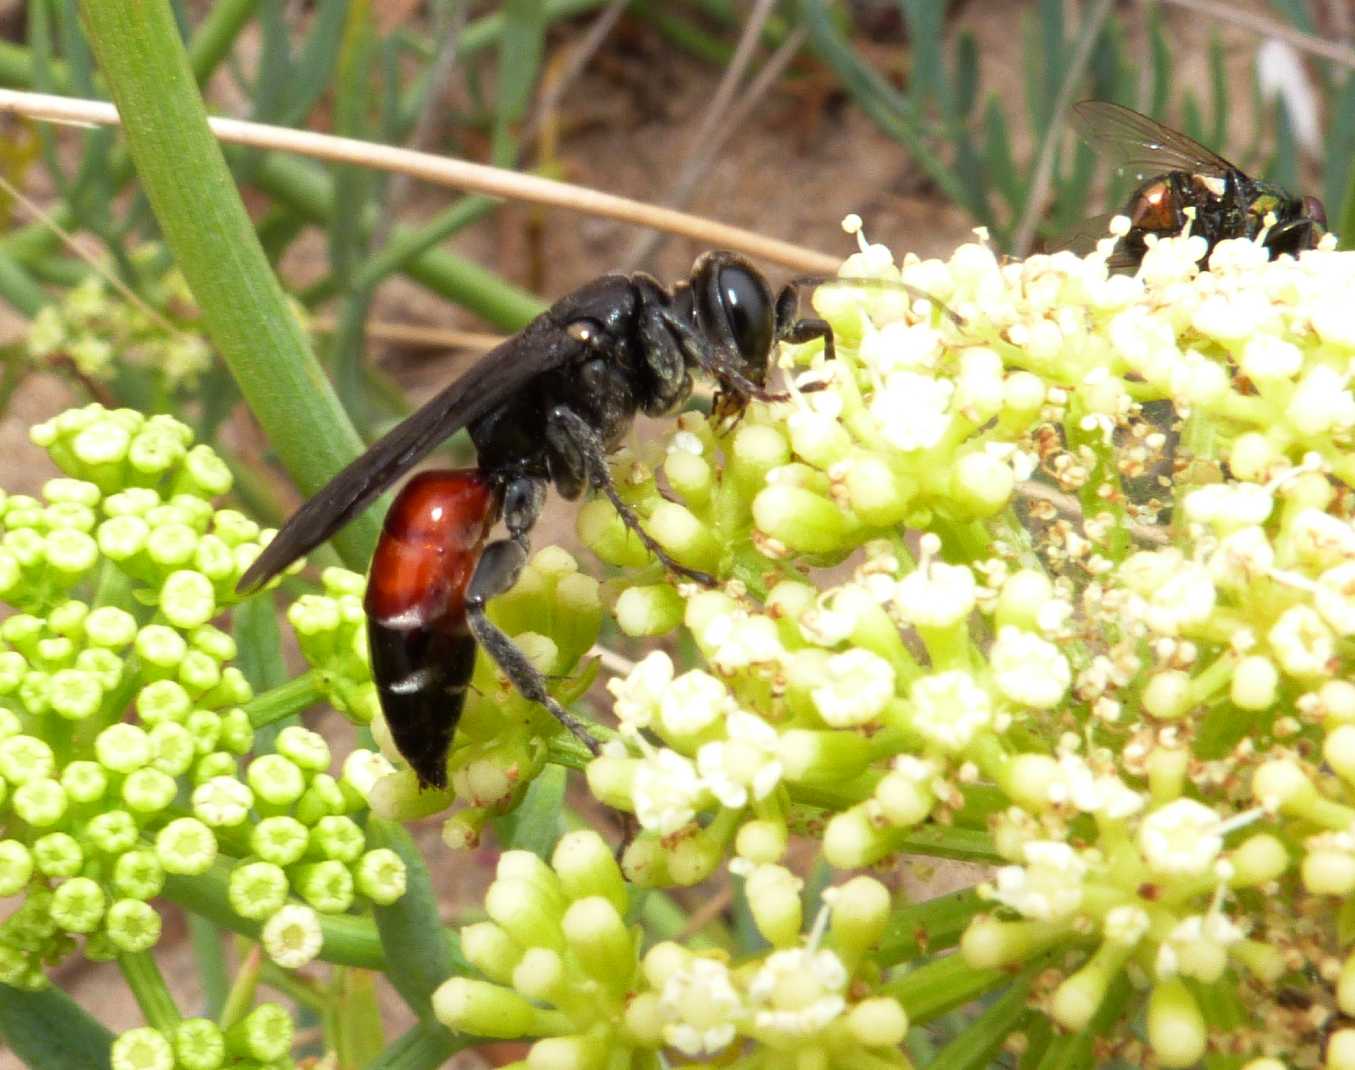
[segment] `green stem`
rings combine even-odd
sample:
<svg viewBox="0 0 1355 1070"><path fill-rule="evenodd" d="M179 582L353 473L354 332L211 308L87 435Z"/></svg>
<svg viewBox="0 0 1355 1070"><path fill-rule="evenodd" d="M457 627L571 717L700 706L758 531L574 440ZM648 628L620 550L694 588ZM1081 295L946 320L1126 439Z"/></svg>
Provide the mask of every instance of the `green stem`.
<svg viewBox="0 0 1355 1070"><path fill-rule="evenodd" d="M259 0L215 0L194 32L188 50L190 67L199 83L204 82L226 56L234 42L259 5Z"/></svg>
<svg viewBox="0 0 1355 1070"><path fill-rule="evenodd" d="M99 62L123 120L124 136L156 218L198 302L208 332L285 465L305 493L314 493L363 445L319 367L271 269L214 138L167 0L128 5L114 0L83 0L80 7ZM378 522L369 513L335 536L342 555L356 566L365 563L378 534Z"/></svg>
<svg viewBox="0 0 1355 1070"><path fill-rule="evenodd" d="M0 984L0 1037L23 1066L36 1070L63 1070L70 1067L88 1067L92 1070L108 1070L112 1033L58 988L51 987L32 992Z"/></svg>
<svg viewBox="0 0 1355 1070"><path fill-rule="evenodd" d="M155 961L149 952L138 952L119 955L117 960L123 975L137 1002L147 1023L163 1032L169 1032L181 1021L182 1017Z"/></svg>
<svg viewBox="0 0 1355 1070"><path fill-rule="evenodd" d="M396 1039L369 1065L368 1070L433 1070L444 1065L454 1053L479 1042L477 1038L453 1034L445 1027L435 1022L421 1022Z"/></svg>
<svg viewBox="0 0 1355 1070"><path fill-rule="evenodd" d="M322 701L325 695L321 676L318 671L311 669L279 686L258 694L243 707L255 729L280 721Z"/></svg>
<svg viewBox="0 0 1355 1070"><path fill-rule="evenodd" d="M206 1016L215 1019L223 1010L230 987L230 982L223 952L221 930L212 922L191 912L187 917L194 960L203 993Z"/></svg>
<svg viewBox="0 0 1355 1070"><path fill-rule="evenodd" d="M218 1024L224 1029L230 1028L244 1017L249 1011L254 1002L263 962L263 953L261 947L255 946L245 955L219 1013Z"/></svg>
<svg viewBox="0 0 1355 1070"><path fill-rule="evenodd" d="M31 319L47 301L47 296L29 271L14 256L0 252L0 297L20 313Z"/></svg>

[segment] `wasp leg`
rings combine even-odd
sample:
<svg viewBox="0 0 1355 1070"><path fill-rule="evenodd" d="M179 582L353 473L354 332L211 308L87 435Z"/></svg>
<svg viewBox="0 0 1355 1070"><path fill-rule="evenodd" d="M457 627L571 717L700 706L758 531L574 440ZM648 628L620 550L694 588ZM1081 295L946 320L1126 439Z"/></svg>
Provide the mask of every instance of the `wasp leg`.
<svg viewBox="0 0 1355 1070"><path fill-rule="evenodd" d="M548 692L545 679L534 667L512 639L489 620L486 614L487 603L493 598L508 591L515 583L527 558L527 552L522 542L511 538L495 541L486 547L476 566L467 588L465 603L468 625L476 640L524 697L543 706L595 755L600 747L584 724L567 711Z"/></svg>
<svg viewBox="0 0 1355 1070"><path fill-rule="evenodd" d="M710 341L667 309L661 309L659 314L664 324L674 333L686 354L709 375L725 386L732 387L741 396L767 402L788 401L789 395L767 390L763 385L753 382L734 367Z"/></svg>
<svg viewBox="0 0 1355 1070"><path fill-rule="evenodd" d="M566 406L556 406L550 410L545 434L559 454L565 456L576 455L582 459L590 483L604 493L626 526L668 570L708 587L716 586L716 579L707 573L690 568L674 560L645 530L636 514L621 498L612 479L603 441L587 421Z"/></svg>
<svg viewBox="0 0 1355 1070"><path fill-rule="evenodd" d="M825 320L815 317L798 317L798 296L793 286L786 286L777 298L775 313L777 341L801 343L822 337L824 344L824 360L835 360L835 347L832 327Z"/></svg>

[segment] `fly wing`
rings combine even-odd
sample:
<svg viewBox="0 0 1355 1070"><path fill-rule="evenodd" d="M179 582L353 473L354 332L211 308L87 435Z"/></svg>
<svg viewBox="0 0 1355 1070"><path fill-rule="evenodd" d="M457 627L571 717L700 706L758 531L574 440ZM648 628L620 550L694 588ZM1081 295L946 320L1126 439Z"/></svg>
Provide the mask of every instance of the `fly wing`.
<svg viewBox="0 0 1355 1070"><path fill-rule="evenodd" d="M1099 242L1111 236L1109 228L1111 220L1122 212L1110 212L1084 220L1073 230L1050 243L1045 252L1070 251L1084 258L1095 251ZM1118 271L1137 268L1138 259L1124 249L1124 244L1121 239L1107 261L1110 271Z"/></svg>
<svg viewBox="0 0 1355 1070"><path fill-rule="evenodd" d="M505 402L532 377L568 361L580 348L542 318L484 355L458 379L391 430L305 502L287 522L240 579L236 589L243 593L256 589L301 556L308 553L351 520L365 506L452 434Z"/></svg>
<svg viewBox="0 0 1355 1070"><path fill-rule="evenodd" d="M1131 109L1106 101L1088 100L1072 105L1073 120L1084 139L1094 148L1140 180L1170 171L1221 177L1238 170L1232 164L1181 132L1173 130Z"/></svg>

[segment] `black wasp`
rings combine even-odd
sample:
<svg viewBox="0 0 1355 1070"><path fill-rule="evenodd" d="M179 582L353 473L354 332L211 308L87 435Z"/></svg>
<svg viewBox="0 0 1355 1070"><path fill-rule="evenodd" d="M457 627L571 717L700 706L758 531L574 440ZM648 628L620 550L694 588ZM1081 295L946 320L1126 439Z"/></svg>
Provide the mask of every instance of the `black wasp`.
<svg viewBox="0 0 1355 1070"><path fill-rule="evenodd" d="M832 329L823 320L799 317L795 285L787 285L774 300L766 279L745 258L730 252L711 252L697 259L689 279L668 290L646 274L607 274L573 291L499 346L345 468L291 517L240 580L240 591L253 590L329 537L451 434L465 426L477 451L478 468L422 472L403 488L387 515L371 567L365 604L373 675L393 740L423 785L446 786L446 760L471 676L478 642L523 696L542 705L589 746L596 746L581 724L549 695L545 682L516 645L486 617L486 603L513 586L527 557L530 534L551 485L568 500L594 488L607 496L628 528L671 572L708 585L714 579L670 559L615 490L607 461L639 414L667 415L689 397L695 373L715 380L718 413L738 413L751 399L780 399L765 389L771 354L777 342L823 338L827 358L833 357ZM508 536L485 544L490 531L501 517Z"/></svg>
<svg viewBox="0 0 1355 1070"><path fill-rule="evenodd" d="M1187 208L1196 210L1190 232L1206 239L1210 253L1217 242L1232 238L1256 238L1267 226L1267 216L1274 216L1263 242L1273 256L1313 248L1325 232L1327 220L1323 202L1312 196L1295 197L1278 185L1252 179L1228 161L1182 133L1166 127L1131 109L1105 101L1083 101L1073 106L1074 119L1085 140L1137 178L1141 183L1131 194L1122 213L1130 219L1130 231L1118 241L1109 264L1114 268L1137 268L1147 248L1146 237L1151 234L1164 237L1179 234L1188 223ZM1092 235L1084 229L1076 244L1089 244L1106 233Z"/></svg>

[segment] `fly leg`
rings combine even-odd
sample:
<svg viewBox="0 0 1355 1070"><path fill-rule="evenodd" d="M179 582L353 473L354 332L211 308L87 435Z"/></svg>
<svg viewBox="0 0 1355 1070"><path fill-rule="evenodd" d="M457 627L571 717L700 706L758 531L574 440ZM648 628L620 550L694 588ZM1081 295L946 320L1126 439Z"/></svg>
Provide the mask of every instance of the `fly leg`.
<svg viewBox="0 0 1355 1070"><path fill-rule="evenodd" d="M498 540L488 545L478 561L467 588L465 599L466 616L471 633L482 648L505 674L516 690L526 698L543 706L595 755L599 752L599 745L582 722L571 714L549 694L545 680L510 637L489 620L486 613L487 602L513 587L527 559L525 532L512 538Z"/></svg>
<svg viewBox="0 0 1355 1070"><path fill-rule="evenodd" d="M567 406L555 406L548 414L546 435L557 456L579 465L590 485L602 491L627 527L669 571L708 587L716 586L716 579L707 573L690 568L676 561L647 532L630 506L622 500L611 477L605 444L590 424Z"/></svg>

